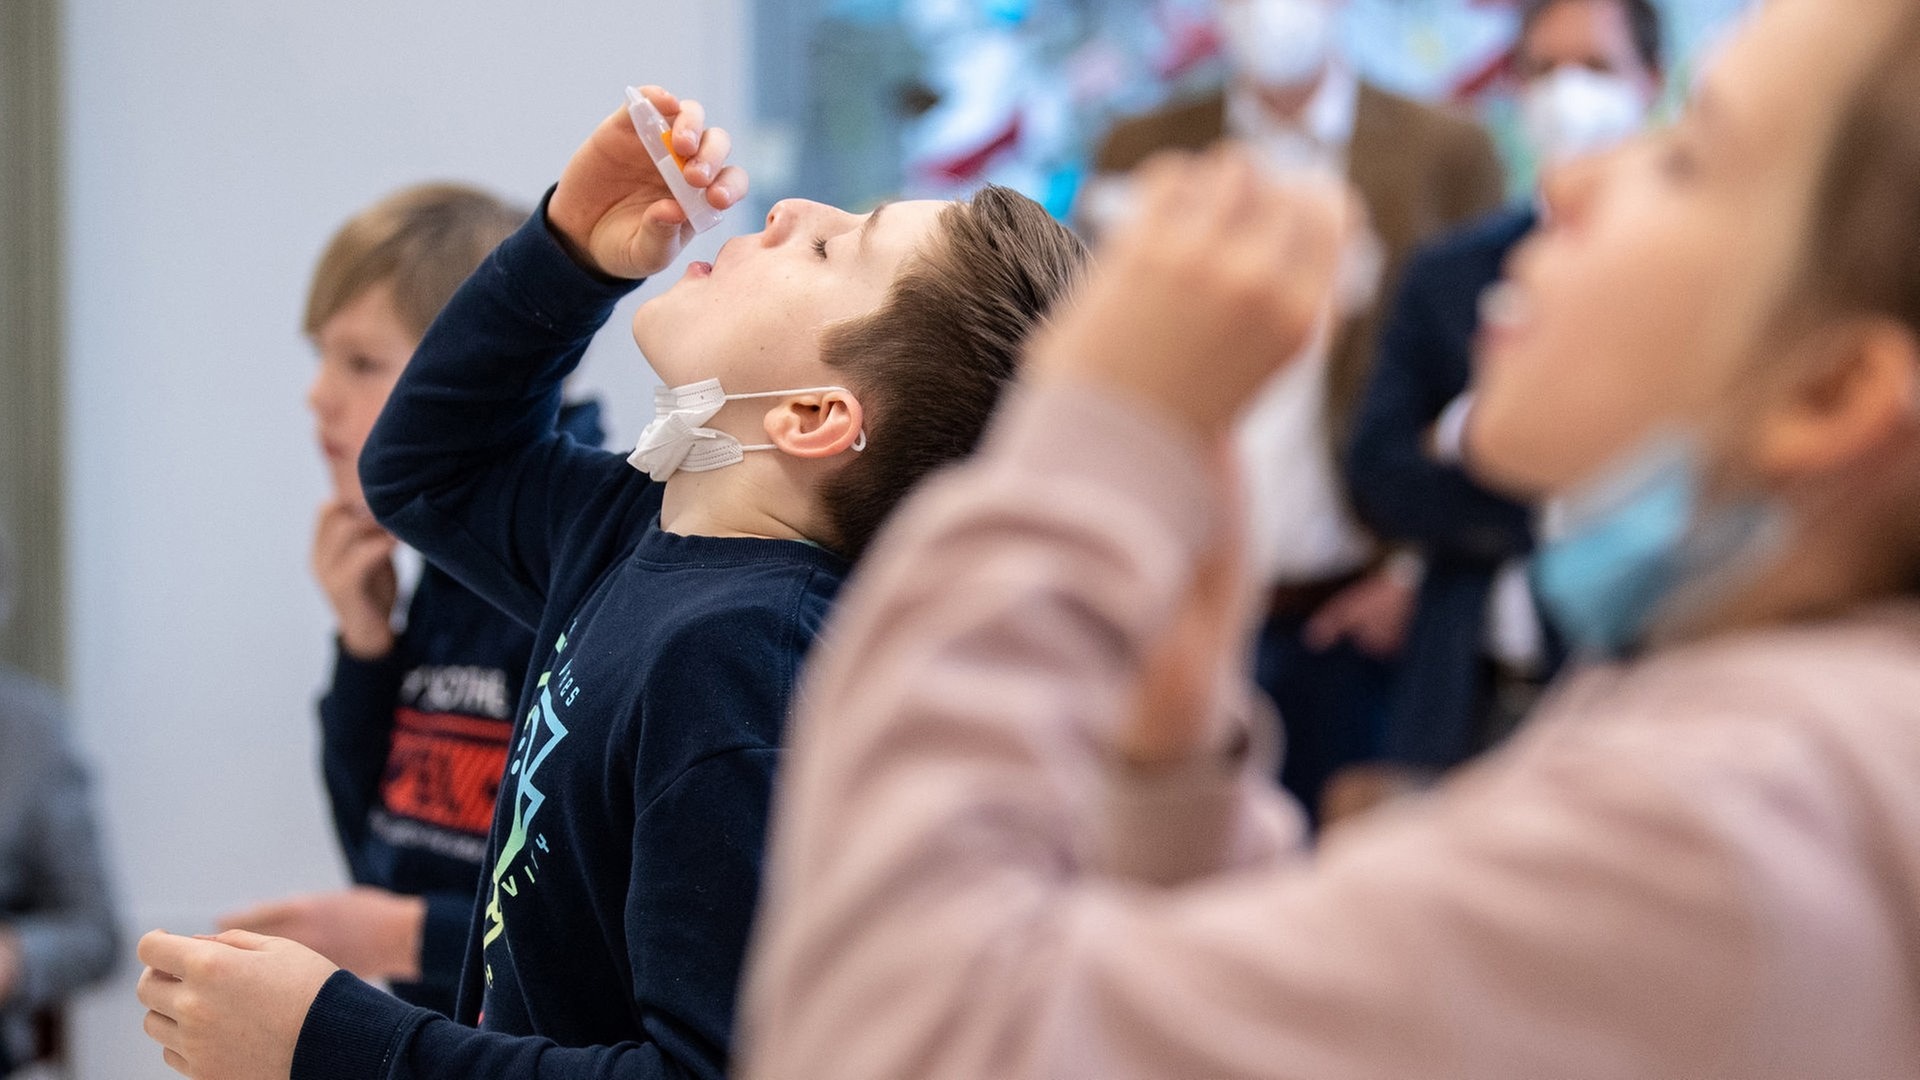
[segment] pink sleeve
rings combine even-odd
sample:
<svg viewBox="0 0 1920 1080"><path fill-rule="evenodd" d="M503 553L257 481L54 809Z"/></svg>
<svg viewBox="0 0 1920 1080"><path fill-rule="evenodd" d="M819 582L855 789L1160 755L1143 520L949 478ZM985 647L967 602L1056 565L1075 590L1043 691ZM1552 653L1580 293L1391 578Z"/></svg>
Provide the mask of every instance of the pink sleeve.
<svg viewBox="0 0 1920 1080"><path fill-rule="evenodd" d="M1723 843L1657 766L1661 735L1549 740L1419 808L1355 827L1318 860L1291 851L1289 813L1264 780L1209 763L1143 783L1113 771L1106 746L1136 659L1178 597L1218 513L1199 448L1141 412L1082 387L1053 386L1020 392L977 459L917 496L856 578L819 651L797 712L780 792L762 913L742 1009L743 1075L753 1080L994 1078L1476 1077L1722 1075L1725 1032L1745 1005L1755 929ZM1141 822L1134 844L1116 822Z"/></svg>

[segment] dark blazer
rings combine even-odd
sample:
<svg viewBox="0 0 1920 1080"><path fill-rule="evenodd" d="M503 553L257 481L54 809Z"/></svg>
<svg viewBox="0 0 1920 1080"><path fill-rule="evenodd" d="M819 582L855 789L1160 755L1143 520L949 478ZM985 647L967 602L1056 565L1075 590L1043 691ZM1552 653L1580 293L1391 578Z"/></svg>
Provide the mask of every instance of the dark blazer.
<svg viewBox="0 0 1920 1080"><path fill-rule="evenodd" d="M1410 259L1396 300L1386 316L1372 378L1362 398L1343 467L1361 518L1383 538L1417 547L1427 559L1427 570L1391 704L1383 754L1388 761L1447 768L1478 752L1488 689L1483 659L1487 609L1497 572L1505 562L1530 553L1533 542L1529 509L1481 487L1458 466L1439 463L1426 451L1427 433L1449 404L1469 386L1480 293L1499 278L1507 255L1536 224L1532 209L1501 211L1440 239Z"/></svg>
<svg viewBox="0 0 1920 1080"><path fill-rule="evenodd" d="M1420 244L1444 230L1493 210L1503 201L1503 170L1490 138L1478 124L1462 116L1361 83L1349 153L1349 177L1363 197L1387 256L1380 296L1391 296L1407 257ZM1108 134L1095 154L1094 171L1109 174L1128 172L1156 152L1165 149L1200 150L1223 138L1226 128L1226 95L1220 92L1199 100L1175 105L1119 123ZM1337 446L1343 442L1371 364L1379 321L1378 304L1372 312L1349 321L1335 339L1329 361L1328 417Z"/></svg>

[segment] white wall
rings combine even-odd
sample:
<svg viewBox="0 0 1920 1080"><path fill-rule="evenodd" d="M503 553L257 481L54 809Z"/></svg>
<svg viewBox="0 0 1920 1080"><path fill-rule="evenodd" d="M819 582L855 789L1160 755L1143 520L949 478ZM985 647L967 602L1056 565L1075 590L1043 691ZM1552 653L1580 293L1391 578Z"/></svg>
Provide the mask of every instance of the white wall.
<svg viewBox="0 0 1920 1080"><path fill-rule="evenodd" d="M743 118L749 99L746 0L535 5L516 0L274 0L175 0L165 3L70 0L66 6L71 649L76 724L94 763L129 929L207 930L214 914L246 900L340 883L342 868L324 821L311 705L324 674L330 623L304 569L310 514L326 487L301 397L313 363L298 328L306 277L323 242L343 217L396 186L433 177L471 180L532 203L628 82L656 81L703 99L717 122ZM106 1080L172 1077L140 1032L130 968L117 985L84 1003L77 1014L78 1076ZM618 318L590 358L584 380L609 400L615 437L630 439L649 414L648 376ZM697 246L696 256L754 217L749 209Z"/></svg>

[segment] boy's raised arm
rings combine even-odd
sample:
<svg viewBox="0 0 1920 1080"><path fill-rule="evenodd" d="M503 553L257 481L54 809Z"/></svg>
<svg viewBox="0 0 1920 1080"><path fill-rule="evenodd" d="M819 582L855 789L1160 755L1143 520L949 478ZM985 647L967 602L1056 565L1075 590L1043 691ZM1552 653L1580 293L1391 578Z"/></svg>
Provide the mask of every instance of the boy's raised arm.
<svg viewBox="0 0 1920 1080"><path fill-rule="evenodd" d="M558 540L578 523L589 527L637 500L644 487L617 455L578 445L553 431L564 381L618 300L644 277L667 267L693 233L622 109L605 119L574 156L539 211L483 263L438 316L396 387L367 443L359 465L368 504L382 524L497 605L530 625L537 623ZM724 130L704 128L701 107L648 87L654 105L673 120L676 149L691 155L685 175L721 209L745 196L746 173L723 162L731 146Z"/></svg>

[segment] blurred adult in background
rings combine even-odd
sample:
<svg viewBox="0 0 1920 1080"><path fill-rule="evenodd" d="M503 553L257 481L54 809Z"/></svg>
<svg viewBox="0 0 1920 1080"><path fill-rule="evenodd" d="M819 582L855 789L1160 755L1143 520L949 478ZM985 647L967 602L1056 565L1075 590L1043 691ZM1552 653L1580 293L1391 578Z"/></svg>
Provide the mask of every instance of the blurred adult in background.
<svg viewBox="0 0 1920 1080"><path fill-rule="evenodd" d="M118 950L119 934L85 773L69 743L59 696L53 689L11 668L0 664L0 1076L42 1057L57 1026L53 1013L63 1001L111 972ZM15 570L5 533L0 530L0 626L5 624L11 603Z"/></svg>
<svg viewBox="0 0 1920 1080"><path fill-rule="evenodd" d="M1537 201L1498 212L1435 241L1412 258L1384 324L1372 379L1359 408L1344 469L1361 518L1382 538L1417 549L1425 565L1415 614L1390 702L1380 762L1350 768L1331 783L1325 801L1333 817L1355 812L1421 783L1491 745L1519 720L1559 665L1561 651L1538 614L1525 567L1534 543L1533 510L1480 485L1462 459L1460 442L1470 404L1471 348L1479 329L1482 297L1498 279L1508 255L1538 222ZM1527 0L1512 61L1531 151L1543 169L1610 148L1642 129L1662 91L1662 33L1658 14L1649 0Z"/></svg>
<svg viewBox="0 0 1920 1080"><path fill-rule="evenodd" d="M222 916L220 926L296 939L364 978L388 981L399 998L451 1014L512 727L511 715L533 647L532 632L442 571L426 565L406 602L403 628L394 627L401 590L395 558L398 541L372 518L356 472L360 451L395 384L435 316L486 256L527 218L529 212L462 184L432 183L401 189L360 212L342 226L321 256L309 291L304 326L320 360L307 397L333 485L317 516L311 565L337 623L333 680L319 705L323 768L334 824L355 885L350 888L275 900ZM592 446L601 442L598 404L589 402L562 410L561 430Z"/></svg>
<svg viewBox="0 0 1920 1080"><path fill-rule="evenodd" d="M1504 191L1501 167L1489 136L1470 120L1389 93L1360 79L1340 51L1337 30L1342 0L1220 0L1219 19L1233 76L1221 92L1122 123L1109 133L1097 152L1086 212L1094 227L1123 211L1126 174L1162 148L1199 149L1227 137L1246 143L1273 173L1342 176L1357 190L1368 220L1348 258L1334 331L1273 382L1246 420L1239 441L1255 514L1252 556L1271 587L1269 618L1260 639L1258 677L1284 717L1288 747L1281 780L1313 812L1330 773L1375 754L1396 658L1411 610L1419 570L1387 553L1355 520L1341 486L1334 448L1344 443L1372 358L1379 314L1377 299L1417 245L1441 231L1496 208Z"/></svg>

